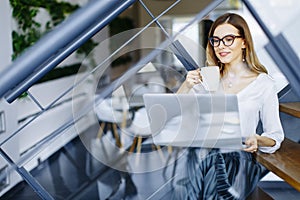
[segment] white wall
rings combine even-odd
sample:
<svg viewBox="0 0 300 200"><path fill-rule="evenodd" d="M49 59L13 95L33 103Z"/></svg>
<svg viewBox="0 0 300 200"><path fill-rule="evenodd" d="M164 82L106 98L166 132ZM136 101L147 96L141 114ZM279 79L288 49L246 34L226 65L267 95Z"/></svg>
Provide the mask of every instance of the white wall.
<svg viewBox="0 0 300 200"><path fill-rule="evenodd" d="M12 25L11 18L11 10L9 2L9 0L1 0L0 3L0 30L1 28L0 35L0 45L1 43L0 50L0 71L4 68L11 62L12 48L11 28L11 23Z"/></svg>
<svg viewBox="0 0 300 200"><path fill-rule="evenodd" d="M12 47L12 41L11 32L12 28L11 8L8 0L0 0L0 45L0 72L11 63ZM16 106L8 104L5 100L0 99L0 112L4 112L5 121L5 132L0 134L0 141L2 141L8 137L11 133L17 129L17 127ZM1 147L12 159L16 160L19 156L18 137L13 137L10 141L6 143ZM0 197L7 191L21 180L20 176L14 171L13 171L7 175L9 185L4 188L0 191ZM9 166L4 159L0 156L0 169L5 166Z"/></svg>

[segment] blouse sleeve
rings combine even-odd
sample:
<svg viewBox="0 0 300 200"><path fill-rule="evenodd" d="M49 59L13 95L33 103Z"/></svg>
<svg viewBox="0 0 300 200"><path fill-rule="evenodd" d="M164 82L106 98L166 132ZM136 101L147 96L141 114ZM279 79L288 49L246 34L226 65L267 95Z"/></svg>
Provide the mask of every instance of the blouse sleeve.
<svg viewBox="0 0 300 200"><path fill-rule="evenodd" d="M273 153L277 150L279 149L281 144L284 139L284 134L279 115L279 104L276 90L274 84L272 84L272 85L265 93L262 106L260 110L260 115L263 127L263 131L262 136L264 136L272 139L275 140L276 144L272 147L259 147L259 150L266 153Z"/></svg>

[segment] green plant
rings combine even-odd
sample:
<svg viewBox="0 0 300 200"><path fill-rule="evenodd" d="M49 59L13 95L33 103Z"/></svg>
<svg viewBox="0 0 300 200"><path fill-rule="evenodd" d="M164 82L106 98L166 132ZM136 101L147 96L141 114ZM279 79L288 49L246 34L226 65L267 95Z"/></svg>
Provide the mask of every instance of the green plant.
<svg viewBox="0 0 300 200"><path fill-rule="evenodd" d="M12 32L13 44L13 53L12 58L13 60L18 56L25 50L36 42L43 35L53 28L61 22L71 13L80 7L78 5L74 5L67 2L60 1L54 0L9 0L12 7L12 12L13 16L16 21L19 29ZM79 54L88 55L90 52L97 44L91 40L88 40L85 44L80 47L77 52ZM45 27L42 27L42 24L37 21L36 17L40 10L41 9L45 9L49 13L50 19L49 21L43 22Z"/></svg>
<svg viewBox="0 0 300 200"><path fill-rule="evenodd" d="M59 2L56 0L9 0L12 8L12 13L13 17L16 21L17 25L17 30L12 31L12 40L13 50L12 61L16 58L29 47L39 40L41 37L60 23L70 14L80 7L77 5L73 5L67 2ZM48 73L40 80L36 83L39 83L58 78L71 75L77 73L80 66L80 64L76 64L60 68L55 68ZM77 50L78 54L88 55L90 52L97 44L91 40L89 40ZM42 28L42 24L35 19L40 10L41 9L45 9L49 14L50 20L42 22L45 25ZM29 95L25 92L18 98L25 98Z"/></svg>

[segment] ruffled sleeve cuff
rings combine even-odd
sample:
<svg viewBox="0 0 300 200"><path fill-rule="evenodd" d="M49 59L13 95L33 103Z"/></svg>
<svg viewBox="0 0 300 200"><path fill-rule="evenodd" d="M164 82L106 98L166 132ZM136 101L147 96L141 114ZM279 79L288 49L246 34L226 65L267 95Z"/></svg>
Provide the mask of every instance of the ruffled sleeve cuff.
<svg viewBox="0 0 300 200"><path fill-rule="evenodd" d="M264 133L260 136L264 136L272 139L275 140L275 145L271 147L262 147L264 146L259 147L259 150L265 153L273 153L277 151L280 147L282 142L284 139L283 134L266 133Z"/></svg>

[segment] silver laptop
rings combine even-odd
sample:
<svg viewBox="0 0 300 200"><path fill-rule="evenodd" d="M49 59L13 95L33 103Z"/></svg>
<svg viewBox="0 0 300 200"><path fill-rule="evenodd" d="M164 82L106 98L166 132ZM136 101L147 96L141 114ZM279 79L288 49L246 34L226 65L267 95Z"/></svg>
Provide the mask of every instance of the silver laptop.
<svg viewBox="0 0 300 200"><path fill-rule="evenodd" d="M224 148L235 149L242 149L242 143L241 124L239 118L238 100L236 95L212 94L145 94L143 97L149 120L151 132L153 136L153 140L156 145L166 145L188 147Z"/></svg>

